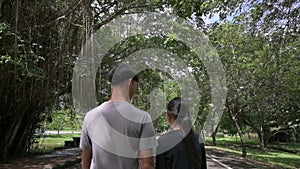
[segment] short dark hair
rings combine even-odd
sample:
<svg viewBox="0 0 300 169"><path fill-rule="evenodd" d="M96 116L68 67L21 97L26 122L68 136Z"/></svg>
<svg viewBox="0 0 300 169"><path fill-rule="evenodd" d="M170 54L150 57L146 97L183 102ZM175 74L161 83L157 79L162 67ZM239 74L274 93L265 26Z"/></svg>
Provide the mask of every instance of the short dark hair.
<svg viewBox="0 0 300 169"><path fill-rule="evenodd" d="M138 82L138 76L135 70L127 64L120 64L116 66L108 73L108 78L110 83L113 85L117 85L125 81L125 80L132 79L137 82Z"/></svg>

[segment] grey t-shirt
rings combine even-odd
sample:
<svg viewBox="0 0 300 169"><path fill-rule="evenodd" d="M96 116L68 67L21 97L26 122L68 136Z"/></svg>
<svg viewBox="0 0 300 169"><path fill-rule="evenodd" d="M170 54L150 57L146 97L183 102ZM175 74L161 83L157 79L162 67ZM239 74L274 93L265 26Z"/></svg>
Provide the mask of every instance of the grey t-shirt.
<svg viewBox="0 0 300 169"><path fill-rule="evenodd" d="M110 169L114 168L119 169L132 169L139 168L139 154L140 150L153 149L157 146L154 129L150 115L146 112L139 109L127 102L104 102L104 103L90 111L86 115L83 124L80 144L80 148L86 150L92 150L93 157L91 167L93 169L99 168L104 169Z"/></svg>

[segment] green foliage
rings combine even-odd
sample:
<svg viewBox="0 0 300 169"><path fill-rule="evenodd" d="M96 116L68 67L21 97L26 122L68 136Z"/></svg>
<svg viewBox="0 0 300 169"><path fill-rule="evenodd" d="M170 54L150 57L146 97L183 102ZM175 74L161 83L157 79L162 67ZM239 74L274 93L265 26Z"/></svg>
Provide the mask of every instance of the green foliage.
<svg viewBox="0 0 300 169"><path fill-rule="evenodd" d="M234 1L214 0L210 0L204 2L201 6L204 14L212 16L214 14L218 13L221 20L237 20L243 18L248 21L247 28L254 32L261 33L272 33L276 32L282 36L287 33L296 35L300 33L299 32L297 24L299 21L299 3L297 0L283 1L272 1L238 0Z"/></svg>
<svg viewBox="0 0 300 169"><path fill-rule="evenodd" d="M40 80L45 78L43 70L39 66L41 62L45 60L44 57L40 56L37 51L42 47L35 43L31 43L29 42L21 36L13 33L9 24L5 22L0 22L0 42L1 46L0 59L0 65L8 67L10 66L14 66L14 70L9 73L14 73L14 77L18 80L22 80L22 78L27 77L32 77Z"/></svg>
<svg viewBox="0 0 300 169"><path fill-rule="evenodd" d="M58 132L62 130L68 130L77 131L81 129L82 123L82 117L75 114L75 112L71 109L65 109L59 110L53 109L55 110L51 110L51 117L47 117L50 122L46 123L44 127L48 130L57 130Z"/></svg>
<svg viewBox="0 0 300 169"><path fill-rule="evenodd" d="M232 23L220 22L222 26L214 25L209 28L208 33L217 49L227 71L228 87L230 104L236 109L242 108L243 112L236 117L243 130L248 130L245 124L252 126L252 130L262 127L264 132L274 134L283 132L287 130L292 133L299 132L299 56L299 13L297 1L222 1L169 0L137 1L130 0L122 1L74 1L34 1L26 3L15 0L11 1L5 0L1 3L0 40L0 71L5 73L0 73L0 132L3 137L0 141L0 158L7 157L27 150L32 142L36 128L40 128L45 120L53 120L52 128L59 128L58 124L71 119L79 119L75 116L66 116L70 110L72 100L70 94L72 89L71 82L74 63L81 49L81 45L89 38L90 34L121 15L149 11L171 12L193 21L198 27L202 27L203 21L202 16L218 13L222 19L227 18ZM195 55L192 49L177 40L178 35L171 33L157 37L152 37L139 35L128 38L113 47L104 58L97 76L96 90L99 104L108 99L110 92L105 74L115 65L131 54L142 49L158 48L167 50L174 55L169 62L173 62L177 58L181 59L192 68L192 72L200 90L201 102L196 104L200 105L197 120L195 125L201 129L206 116L211 107L209 78L201 61ZM178 96L180 92L170 79L167 72L147 70L141 73L142 80L139 94L134 102L141 108L148 110L151 106L147 97L154 90L159 89L166 92L166 102L173 97ZM169 128L162 115L156 124L161 131ZM63 102L67 104L65 108L57 107L56 115L48 109ZM228 117L225 116L224 129L234 131ZM165 79L169 79L169 83L165 83ZM154 58L159 60L160 56Z"/></svg>
<svg viewBox="0 0 300 169"><path fill-rule="evenodd" d="M167 109L166 107L169 101L174 98L177 97L181 96L180 94L180 90L179 85L175 82L174 81L168 82L166 81L163 83L162 90L164 93L165 101L166 101L165 105L166 104L163 110L161 110L161 115L153 122L156 129L158 133L166 132L167 131L171 129L171 127L169 123L166 119L166 113Z"/></svg>
<svg viewBox="0 0 300 169"><path fill-rule="evenodd" d="M226 22L215 27L209 31L212 42L216 45L220 56L225 66L227 74L227 84L228 90L226 111L236 111L235 119L236 117L240 126L248 125L260 135L264 145L266 145L269 139L284 131L295 133L298 125L299 127L299 112L295 109L299 109L299 104L297 103L298 97L294 95L294 91L299 91L299 84L296 79L299 72L299 59L295 59L294 54L300 52L293 50L299 47L299 40L295 39L293 35L287 35L282 39L277 39L279 35L276 33L272 34L267 37L260 34L253 34L249 32L247 26L248 22L241 18L233 23ZM227 124L225 125L227 130L231 131L230 122L228 123L229 118L225 118ZM291 80L287 77L293 77ZM282 43L283 39L286 43Z"/></svg>
<svg viewBox="0 0 300 169"><path fill-rule="evenodd" d="M53 19L61 15L65 14L67 6L73 6L74 1L69 1L62 6L57 3L43 1L23 3L19 1L1 1L1 8L0 37L0 71L5 73L0 73L0 91L1 95L0 116L0 132L3 136L0 142L0 158L3 158L18 154L19 155L28 150L33 141L36 129L41 127L43 121L49 116L47 109L60 102L59 96L72 92L70 82L72 72L72 64L78 50L78 45L77 41L79 30L76 28L71 28L71 24L60 22L59 18L53 23ZM74 17L73 14L70 18Z"/></svg>
<svg viewBox="0 0 300 169"><path fill-rule="evenodd" d="M166 119L166 113L164 113L158 117L153 123L157 133L160 134L168 131L172 129L171 125L170 125Z"/></svg>
<svg viewBox="0 0 300 169"><path fill-rule="evenodd" d="M166 72L163 70L156 70L146 69L139 73L140 80L139 85L139 90L138 94L134 99L133 103L143 110L152 111L150 103L156 101L154 100L164 99L166 103L175 97L181 96L183 91L188 89L183 86L188 85L190 81L196 80L198 87L202 91L199 94L199 99L202 103L193 103L195 107L200 105L199 110L195 110L199 115L195 124L197 130L201 129L208 111L208 106L210 91L209 80L202 62L195 54L195 53L182 42L178 41L176 34L169 34L165 36L149 38L146 36L139 35L130 37L115 45L103 59L100 70L102 75L107 74L110 69L121 61L126 61L126 57L135 52L144 49L153 49L157 48L166 50L171 53L174 57L168 57L168 62L174 63L179 60L182 61L192 68L192 77L184 79L185 84L179 87L177 79L173 79L171 72ZM101 83L97 87L99 104L100 103L107 100L110 95L108 89L111 87L107 83L107 77L103 76L101 77L97 76L97 81ZM155 120L154 124L158 131L162 131L167 128L164 113L162 113L167 108L163 107L159 108L163 110L159 110L155 114L162 114L159 118ZM149 57L149 64L154 60L160 61L166 59L165 56L151 56L152 58ZM163 98L157 96L151 97L154 91L160 91L164 94ZM140 62L137 58L136 63ZM97 75L101 75L99 71ZM145 62L141 63L145 65Z"/></svg>

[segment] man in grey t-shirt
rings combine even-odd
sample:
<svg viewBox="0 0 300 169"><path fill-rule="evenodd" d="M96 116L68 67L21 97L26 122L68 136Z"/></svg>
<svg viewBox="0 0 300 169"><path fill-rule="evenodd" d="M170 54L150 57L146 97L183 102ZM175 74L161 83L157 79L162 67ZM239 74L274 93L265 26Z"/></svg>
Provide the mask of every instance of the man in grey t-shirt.
<svg viewBox="0 0 300 169"><path fill-rule="evenodd" d="M82 168L86 169L90 168L94 169L98 168L105 169L136 169L140 167L143 169L154 169L153 150L157 144L155 137L154 129L150 115L146 112L135 107L130 103L138 88L138 79L134 71L127 65L120 65L109 73L109 77L112 89L112 94L110 100L93 109L86 114L83 124L80 145L81 150L82 148Z"/></svg>

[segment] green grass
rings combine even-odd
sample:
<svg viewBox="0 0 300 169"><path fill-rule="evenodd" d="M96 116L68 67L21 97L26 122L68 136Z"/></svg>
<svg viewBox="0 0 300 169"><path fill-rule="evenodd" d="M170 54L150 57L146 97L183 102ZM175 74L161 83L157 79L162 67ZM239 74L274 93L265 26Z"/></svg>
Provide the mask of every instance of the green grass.
<svg viewBox="0 0 300 169"><path fill-rule="evenodd" d="M281 142L279 143L270 143L269 145L274 147L278 147L294 151L299 152L300 152L300 142L285 143Z"/></svg>
<svg viewBox="0 0 300 169"><path fill-rule="evenodd" d="M36 154L43 154L52 152L56 147L60 147L64 146L64 141L71 140L73 140L73 137L78 137L81 135L79 134L63 134L59 135L46 135L37 139L37 144L36 142L33 146L33 150L32 148L31 153Z"/></svg>
<svg viewBox="0 0 300 169"><path fill-rule="evenodd" d="M277 166L281 168L294 169L299 168L300 164L300 155L298 154L289 153L282 151L270 149L261 149L259 140L255 139L251 139L245 138L246 140L246 144L251 145L251 147L247 149L247 158L256 160L258 161L270 163ZM235 137L226 136L222 138L217 138L217 147L221 148L223 150L228 151L237 155L241 155L241 147L235 146L236 145L240 145L240 140ZM299 152L300 148L300 143L273 143L272 146L280 147L291 150L295 150ZM206 138L206 142L211 145L212 141L211 138Z"/></svg>

